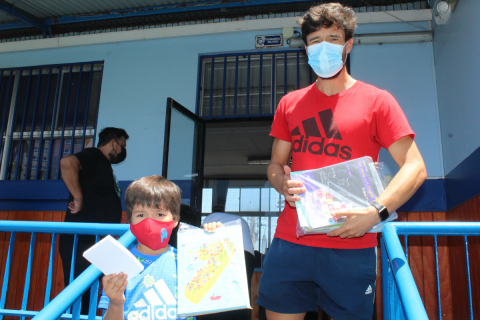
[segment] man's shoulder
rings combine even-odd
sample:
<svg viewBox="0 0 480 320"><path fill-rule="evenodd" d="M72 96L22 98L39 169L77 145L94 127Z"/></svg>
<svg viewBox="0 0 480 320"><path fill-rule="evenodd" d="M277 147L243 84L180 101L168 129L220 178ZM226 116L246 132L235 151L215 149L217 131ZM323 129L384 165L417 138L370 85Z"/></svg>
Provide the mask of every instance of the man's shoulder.
<svg viewBox="0 0 480 320"><path fill-rule="evenodd" d="M357 80L356 86L357 84L359 89L357 92L359 92L365 95L373 96L377 96L383 93L389 93L384 89L382 89L370 84Z"/></svg>
<svg viewBox="0 0 480 320"><path fill-rule="evenodd" d="M102 154L100 150L98 148L92 147L88 147L90 148L86 148L81 151L74 154L72 155L79 157L97 157L101 154Z"/></svg>

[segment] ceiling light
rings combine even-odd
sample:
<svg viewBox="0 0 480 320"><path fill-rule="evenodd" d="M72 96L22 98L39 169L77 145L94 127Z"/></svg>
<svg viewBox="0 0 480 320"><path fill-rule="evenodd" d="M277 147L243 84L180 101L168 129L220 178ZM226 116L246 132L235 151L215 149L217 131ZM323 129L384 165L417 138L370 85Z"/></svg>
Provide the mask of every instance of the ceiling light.
<svg viewBox="0 0 480 320"><path fill-rule="evenodd" d="M432 31L422 31L420 32L400 32L396 33L374 34L368 34L356 35L353 39L355 44L378 44L401 43L426 42L431 42L433 39L433 35Z"/></svg>

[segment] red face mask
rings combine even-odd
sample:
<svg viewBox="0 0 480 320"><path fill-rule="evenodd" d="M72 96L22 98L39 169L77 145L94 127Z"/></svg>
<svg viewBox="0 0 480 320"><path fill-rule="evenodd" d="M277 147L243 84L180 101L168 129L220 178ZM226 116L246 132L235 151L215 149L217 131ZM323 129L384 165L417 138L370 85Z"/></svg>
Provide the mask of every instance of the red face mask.
<svg viewBox="0 0 480 320"><path fill-rule="evenodd" d="M167 222L159 221L149 218L147 218L138 223L134 225L130 223L130 229L132 233L140 243L144 245L153 250L158 250L167 246L174 226L174 220Z"/></svg>

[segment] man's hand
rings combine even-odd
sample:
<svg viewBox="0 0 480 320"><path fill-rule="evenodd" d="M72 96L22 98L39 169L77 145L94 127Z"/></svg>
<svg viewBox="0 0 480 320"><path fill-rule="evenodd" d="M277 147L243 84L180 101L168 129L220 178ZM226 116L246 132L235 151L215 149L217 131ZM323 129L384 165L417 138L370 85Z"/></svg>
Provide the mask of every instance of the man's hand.
<svg viewBox="0 0 480 320"><path fill-rule="evenodd" d="M338 211L332 214L333 217L346 217L346 222L340 227L328 233L328 236L332 237L339 236L342 238L351 238L360 237L372 229L373 226L381 222L377 209L372 206L370 206L364 209L356 209L344 210Z"/></svg>
<svg viewBox="0 0 480 320"><path fill-rule="evenodd" d="M303 186L303 183L301 182L291 180L290 174L292 169L288 166L284 166L283 189L283 194L287 202L291 207L295 207L295 201L300 201L300 196L295 196L295 194L301 194L306 192L306 190Z"/></svg>
<svg viewBox="0 0 480 320"><path fill-rule="evenodd" d="M83 199L74 199L74 200L68 203L68 208L72 214L75 214L83 210Z"/></svg>
<svg viewBox="0 0 480 320"><path fill-rule="evenodd" d="M118 274L111 274L103 277L102 282L105 293L109 299L109 304L113 305L118 307L121 306L123 311L123 306L125 302L125 298L124 294L126 287L128 283L127 279L127 275L122 272Z"/></svg>
<svg viewBox="0 0 480 320"><path fill-rule="evenodd" d="M224 225L220 222L210 222L212 223L207 223L203 225L204 231L206 231L208 233L214 233L216 229L217 228L221 227Z"/></svg>

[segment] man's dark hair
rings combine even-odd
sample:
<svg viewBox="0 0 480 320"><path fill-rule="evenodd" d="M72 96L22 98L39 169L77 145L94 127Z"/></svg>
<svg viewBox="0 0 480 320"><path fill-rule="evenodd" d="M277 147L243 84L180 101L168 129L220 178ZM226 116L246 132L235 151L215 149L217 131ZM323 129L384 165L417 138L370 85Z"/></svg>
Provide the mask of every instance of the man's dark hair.
<svg viewBox="0 0 480 320"><path fill-rule="evenodd" d="M126 212L127 210L126 217L127 223L130 223L133 209L135 205L158 209L169 210L176 221L180 221L181 191L177 185L162 176L154 175L152 176L144 177L136 180L130 184L126 191L125 198Z"/></svg>
<svg viewBox="0 0 480 320"><path fill-rule="evenodd" d="M310 8L303 17L297 17L297 23L301 26L302 38L304 42L308 47L307 36L311 33L323 28L329 28L334 25L341 29L343 29L345 34L345 40L347 41L352 38L357 26L356 19L353 8L341 5L340 3L324 3Z"/></svg>
<svg viewBox="0 0 480 320"><path fill-rule="evenodd" d="M122 137L124 137L126 141L129 137L129 136L125 130L120 128L108 127L102 130L99 134L99 140L97 146L97 147L101 147L107 145L113 138L117 141Z"/></svg>

